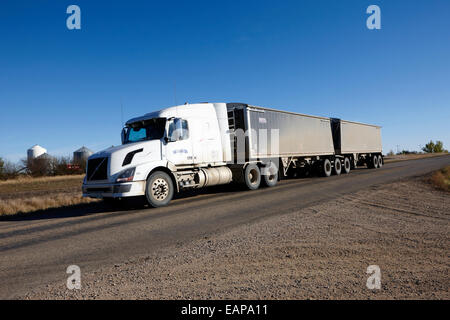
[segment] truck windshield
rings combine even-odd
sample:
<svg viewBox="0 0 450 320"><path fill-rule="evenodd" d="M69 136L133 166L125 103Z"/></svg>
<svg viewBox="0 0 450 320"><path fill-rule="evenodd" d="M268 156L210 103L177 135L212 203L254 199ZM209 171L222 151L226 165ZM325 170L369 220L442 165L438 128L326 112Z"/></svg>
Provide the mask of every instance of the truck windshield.
<svg viewBox="0 0 450 320"><path fill-rule="evenodd" d="M129 143L147 140L155 140L163 138L165 128L166 120L165 118L154 118L148 120L142 121L128 125L125 129L126 131L124 144Z"/></svg>

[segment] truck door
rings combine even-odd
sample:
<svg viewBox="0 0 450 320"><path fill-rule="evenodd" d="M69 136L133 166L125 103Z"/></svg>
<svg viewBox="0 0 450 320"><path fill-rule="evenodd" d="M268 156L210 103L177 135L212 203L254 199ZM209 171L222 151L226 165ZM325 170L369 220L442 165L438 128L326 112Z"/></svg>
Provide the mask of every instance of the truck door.
<svg viewBox="0 0 450 320"><path fill-rule="evenodd" d="M193 132L193 152L194 160L195 164L201 165L201 166L215 163L216 162L220 162L223 160L222 153L222 146L219 127L218 126L217 119L211 118L197 118L195 124L196 128L195 137Z"/></svg>
<svg viewBox="0 0 450 320"><path fill-rule="evenodd" d="M175 165L189 165L193 163L192 144L192 140L190 136L189 128L189 124L188 120L178 118L168 119L167 125L166 136L167 142L165 146L166 150L165 154L168 161L169 161Z"/></svg>

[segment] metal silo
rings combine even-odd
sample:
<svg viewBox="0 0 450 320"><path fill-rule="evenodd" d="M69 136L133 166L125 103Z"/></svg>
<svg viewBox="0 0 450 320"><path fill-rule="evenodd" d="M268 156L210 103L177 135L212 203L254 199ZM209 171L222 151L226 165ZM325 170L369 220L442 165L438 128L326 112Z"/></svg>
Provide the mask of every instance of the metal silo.
<svg viewBox="0 0 450 320"><path fill-rule="evenodd" d="M73 162L77 164L85 163L87 160L89 156L93 154L93 151L83 146L79 149L73 152Z"/></svg>
<svg viewBox="0 0 450 320"><path fill-rule="evenodd" d="M47 150L44 148L38 145L34 145L34 146L27 150L27 155L28 161L30 161L47 153Z"/></svg>

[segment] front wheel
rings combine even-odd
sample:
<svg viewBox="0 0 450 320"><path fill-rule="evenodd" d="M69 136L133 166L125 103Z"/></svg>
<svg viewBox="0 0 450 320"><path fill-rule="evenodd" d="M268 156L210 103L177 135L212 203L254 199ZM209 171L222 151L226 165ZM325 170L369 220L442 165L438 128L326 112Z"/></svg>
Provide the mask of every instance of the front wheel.
<svg viewBox="0 0 450 320"><path fill-rule="evenodd" d="M146 187L146 198L149 204L153 207L159 207L167 205L173 197L174 193L174 188L173 183L171 177L166 173L161 171L157 171L152 173L147 180Z"/></svg>
<svg viewBox="0 0 450 320"><path fill-rule="evenodd" d="M259 188L261 181L261 173L259 167L255 164L248 164L244 171L244 181L247 188L251 190L255 190Z"/></svg>

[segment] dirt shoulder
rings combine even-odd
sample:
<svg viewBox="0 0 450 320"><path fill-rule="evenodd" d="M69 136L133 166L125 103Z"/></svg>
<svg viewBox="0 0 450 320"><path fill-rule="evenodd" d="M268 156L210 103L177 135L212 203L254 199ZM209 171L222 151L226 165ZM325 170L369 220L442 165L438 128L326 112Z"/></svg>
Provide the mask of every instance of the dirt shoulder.
<svg viewBox="0 0 450 320"><path fill-rule="evenodd" d="M387 163L391 163L400 161L413 160L428 158L430 158L442 156L446 156L450 153L424 153L420 154L403 154L399 155L385 156L383 160Z"/></svg>
<svg viewBox="0 0 450 320"><path fill-rule="evenodd" d="M62 282L29 293L25 298L38 299L70 299L308 299L449 299L449 218L450 198L448 193L437 191L423 177L377 186L290 214L269 218L189 243L181 244L172 248L91 272L82 273L82 290L69 291ZM370 290L365 286L369 275L365 272L369 265L378 265L381 270L381 290Z"/></svg>

